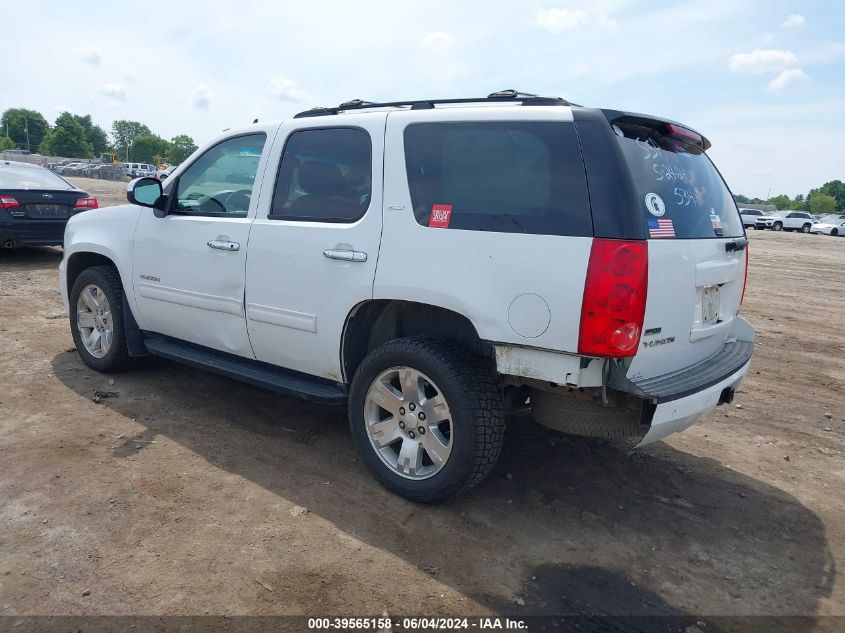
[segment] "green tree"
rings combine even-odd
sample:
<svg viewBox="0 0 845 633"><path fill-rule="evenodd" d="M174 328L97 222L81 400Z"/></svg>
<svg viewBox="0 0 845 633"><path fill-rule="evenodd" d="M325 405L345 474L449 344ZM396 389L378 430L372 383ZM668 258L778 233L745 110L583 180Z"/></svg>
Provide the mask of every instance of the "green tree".
<svg viewBox="0 0 845 633"><path fill-rule="evenodd" d="M129 152L132 161L146 162L150 163L154 162L156 157L164 157L169 153L171 146L169 142L154 134L143 134L135 137L132 142Z"/></svg>
<svg viewBox="0 0 845 633"><path fill-rule="evenodd" d="M39 147L39 152L48 155L78 158L93 158L93 148L86 138L85 131L75 116L67 112L63 112L58 117L55 124Z"/></svg>
<svg viewBox="0 0 845 633"><path fill-rule="evenodd" d="M10 108L5 111L0 119L0 132L11 138L19 148L35 151L42 142L49 131L50 126L46 119L39 112L23 108Z"/></svg>
<svg viewBox="0 0 845 633"><path fill-rule="evenodd" d="M171 139L169 152L167 155L168 162L173 165L177 165L184 161L189 155L196 151L197 147L192 137L185 135L178 135Z"/></svg>
<svg viewBox="0 0 845 633"><path fill-rule="evenodd" d="M94 154L98 155L108 150L108 138L106 132L99 126L94 124L90 115L73 115L77 122L81 125L85 132L86 140L91 144Z"/></svg>
<svg viewBox="0 0 845 633"><path fill-rule="evenodd" d="M15 149L16 145L14 141L9 137L4 135L0 135L0 152L9 149Z"/></svg>
<svg viewBox="0 0 845 633"><path fill-rule="evenodd" d="M809 206L812 213L821 215L833 213L837 208L837 200L833 196L822 193L818 193L809 198Z"/></svg>
<svg viewBox="0 0 845 633"><path fill-rule="evenodd" d="M143 135L152 135L151 130L145 125L136 121L122 120L118 120L113 123L111 133L114 143L114 147L119 157L125 160L129 160L129 152L134 139L138 136ZM137 160L141 160L134 157Z"/></svg>
<svg viewBox="0 0 845 633"><path fill-rule="evenodd" d="M740 194L734 194L734 200L738 203L742 204L746 204L751 202L749 198L747 196Z"/></svg>
<svg viewBox="0 0 845 633"><path fill-rule="evenodd" d="M775 205L776 209L781 210L789 209L791 207L792 201L786 194L780 194L782 195L775 196L769 199L767 203Z"/></svg>

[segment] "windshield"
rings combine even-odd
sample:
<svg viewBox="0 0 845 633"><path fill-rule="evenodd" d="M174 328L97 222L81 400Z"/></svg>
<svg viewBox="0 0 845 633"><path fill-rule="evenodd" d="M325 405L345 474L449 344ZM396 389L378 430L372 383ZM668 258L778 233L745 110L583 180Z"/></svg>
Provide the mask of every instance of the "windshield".
<svg viewBox="0 0 845 633"><path fill-rule="evenodd" d="M0 166L0 188L13 189L56 189L67 190L74 189L66 181L52 172L42 168L17 166L9 163Z"/></svg>
<svg viewBox="0 0 845 633"><path fill-rule="evenodd" d="M630 122L617 122L613 126L633 179L650 237L684 239L738 237L744 234L742 223L733 197L710 159L700 147L686 143L673 136L662 135L653 127Z"/></svg>

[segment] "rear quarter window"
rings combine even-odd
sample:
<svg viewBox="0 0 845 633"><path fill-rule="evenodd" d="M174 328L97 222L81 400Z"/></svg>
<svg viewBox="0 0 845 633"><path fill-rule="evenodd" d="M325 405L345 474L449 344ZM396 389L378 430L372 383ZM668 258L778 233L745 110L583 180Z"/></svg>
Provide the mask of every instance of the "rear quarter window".
<svg viewBox="0 0 845 633"><path fill-rule="evenodd" d="M408 181L415 218L423 226L432 226L432 208L449 210L448 229L517 233L582 236L592 236L593 231L585 173L574 125L569 122L507 122L413 123L404 130L405 157ZM442 218L435 216L435 225L443 227Z"/></svg>

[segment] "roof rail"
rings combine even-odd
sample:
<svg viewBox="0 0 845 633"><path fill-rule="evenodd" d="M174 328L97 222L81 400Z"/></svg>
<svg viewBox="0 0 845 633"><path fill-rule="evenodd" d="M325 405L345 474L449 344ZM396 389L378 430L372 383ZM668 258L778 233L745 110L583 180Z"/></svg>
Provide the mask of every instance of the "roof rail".
<svg viewBox="0 0 845 633"><path fill-rule="evenodd" d="M426 99L386 102L371 102L358 99L347 101L335 107L316 107L296 114L293 118L299 118L334 115L344 111L393 107L398 108L407 107L413 110L420 109L433 109L437 105L472 103L494 103L507 102L520 103L524 105L556 105L561 106L574 105L564 99L557 97L546 97L510 89L492 93L485 97L458 98L448 99Z"/></svg>

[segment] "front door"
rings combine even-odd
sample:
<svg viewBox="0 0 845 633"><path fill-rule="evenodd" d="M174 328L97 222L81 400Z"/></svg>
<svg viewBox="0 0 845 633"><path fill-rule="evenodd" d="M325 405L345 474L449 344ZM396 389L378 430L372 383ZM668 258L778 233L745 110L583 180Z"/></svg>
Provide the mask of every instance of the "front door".
<svg viewBox="0 0 845 633"><path fill-rule="evenodd" d="M282 125L269 161L271 166L279 165L277 172L268 171L250 236L246 288L246 312L250 339L258 360L342 382L339 348L347 315L360 302L371 299L382 226L382 172L385 113L356 115L355 126L344 127L328 117L293 120Z"/></svg>
<svg viewBox="0 0 845 633"><path fill-rule="evenodd" d="M243 301L245 266L250 227L258 201L252 192L259 192L260 179L266 160L267 133L261 132L228 138L214 145L201 155L169 185L168 215L160 219L148 208L141 215L136 230L133 255L134 291L139 312L138 321L143 329L246 357L253 357L246 330Z"/></svg>

